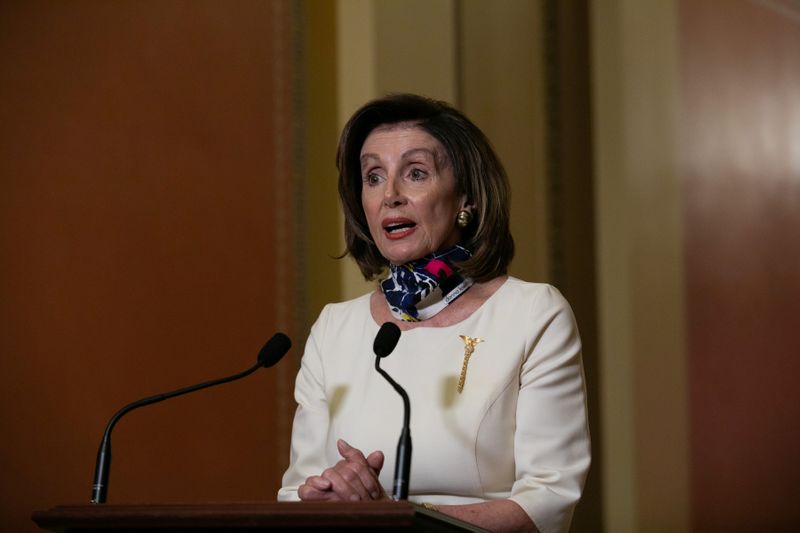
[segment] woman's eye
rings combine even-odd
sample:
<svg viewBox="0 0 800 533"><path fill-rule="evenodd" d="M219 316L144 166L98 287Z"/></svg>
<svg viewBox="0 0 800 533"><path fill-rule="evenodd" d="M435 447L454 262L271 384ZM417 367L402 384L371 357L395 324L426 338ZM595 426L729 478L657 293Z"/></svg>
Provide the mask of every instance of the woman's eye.
<svg viewBox="0 0 800 533"><path fill-rule="evenodd" d="M410 177L415 180L421 180L426 178L427 177L427 173L420 169L416 168L413 168L410 173Z"/></svg>
<svg viewBox="0 0 800 533"><path fill-rule="evenodd" d="M363 179L363 180L366 184L371 186L380 183L381 179L381 178L378 174L372 173L368 173Z"/></svg>

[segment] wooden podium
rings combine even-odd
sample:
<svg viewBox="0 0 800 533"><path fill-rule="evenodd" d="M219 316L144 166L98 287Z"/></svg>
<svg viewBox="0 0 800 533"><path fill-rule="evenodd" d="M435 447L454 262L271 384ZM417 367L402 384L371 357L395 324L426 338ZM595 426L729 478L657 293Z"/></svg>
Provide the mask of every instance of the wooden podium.
<svg viewBox="0 0 800 533"><path fill-rule="evenodd" d="M201 531L249 532L286 530L296 532L325 530L332 531L374 530L440 532L469 531L485 531L470 524L408 502L375 502L344 503L278 502L250 503L166 504L93 504L57 506L49 510L33 512L32 519L40 528L56 532L71 533L109 531L155 533Z"/></svg>

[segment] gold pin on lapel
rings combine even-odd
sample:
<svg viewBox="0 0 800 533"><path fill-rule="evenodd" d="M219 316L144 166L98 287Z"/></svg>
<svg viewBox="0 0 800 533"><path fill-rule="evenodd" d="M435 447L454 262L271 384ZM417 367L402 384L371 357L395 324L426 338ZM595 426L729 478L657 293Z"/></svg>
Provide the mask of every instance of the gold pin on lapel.
<svg viewBox="0 0 800 533"><path fill-rule="evenodd" d="M465 345L464 358L460 377L457 388L458 393L462 393L465 383L469 360L474 351L477 344L484 341L480 338L475 338L464 335L459 335Z"/></svg>

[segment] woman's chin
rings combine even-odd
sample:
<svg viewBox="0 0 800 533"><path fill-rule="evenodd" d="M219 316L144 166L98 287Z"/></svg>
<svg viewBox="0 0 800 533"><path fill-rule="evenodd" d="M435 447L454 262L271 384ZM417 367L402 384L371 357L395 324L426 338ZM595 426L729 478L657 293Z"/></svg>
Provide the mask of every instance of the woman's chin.
<svg viewBox="0 0 800 533"><path fill-rule="evenodd" d="M382 250L382 254L389 262L395 265L400 265L408 263L430 254L427 251L416 249L408 249L404 250L394 249Z"/></svg>

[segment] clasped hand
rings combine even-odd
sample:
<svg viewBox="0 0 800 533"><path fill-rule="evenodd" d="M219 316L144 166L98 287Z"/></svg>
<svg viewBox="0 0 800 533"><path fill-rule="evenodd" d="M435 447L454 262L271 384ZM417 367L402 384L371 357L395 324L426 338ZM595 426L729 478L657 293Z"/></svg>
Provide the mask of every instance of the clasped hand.
<svg viewBox="0 0 800 533"><path fill-rule="evenodd" d="M384 454L380 451L375 451L365 457L360 450L351 446L343 439L339 439L336 444L342 459L333 466L323 471L321 475L309 476L298 489L298 495L301 500L310 501L357 501L389 499L379 481L378 477L384 462Z"/></svg>

